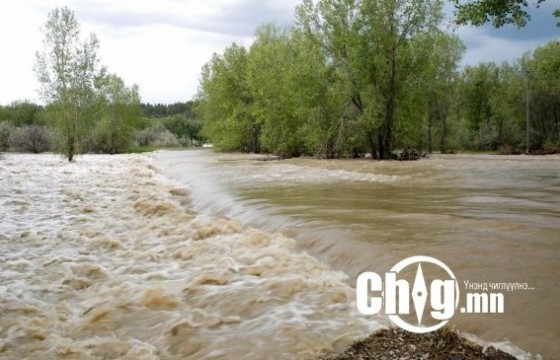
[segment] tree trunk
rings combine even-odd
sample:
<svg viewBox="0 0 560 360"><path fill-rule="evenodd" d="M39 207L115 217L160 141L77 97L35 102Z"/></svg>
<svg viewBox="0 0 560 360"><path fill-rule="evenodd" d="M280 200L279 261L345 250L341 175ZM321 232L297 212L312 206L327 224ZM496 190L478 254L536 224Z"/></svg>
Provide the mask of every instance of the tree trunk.
<svg viewBox="0 0 560 360"><path fill-rule="evenodd" d="M446 117L442 117L441 121L442 127L440 141L440 152L443 154L447 152L447 132L448 134Z"/></svg>
<svg viewBox="0 0 560 360"><path fill-rule="evenodd" d="M370 147L371 155L372 159L378 159L377 150L375 145L375 141L374 141L372 132L369 129L367 132L367 141Z"/></svg>
<svg viewBox="0 0 560 360"><path fill-rule="evenodd" d="M448 101L444 100L443 103L437 102L438 110L438 116L440 119L441 125L440 150L442 154L447 152L447 142L448 130L447 121L449 105ZM448 95L443 95L446 96Z"/></svg>
<svg viewBox="0 0 560 360"><path fill-rule="evenodd" d="M380 159L390 159L392 154L392 128L394 119L395 101L395 94L392 88L389 92L388 97L386 101L384 122L382 126L381 138L380 155Z"/></svg>
<svg viewBox="0 0 560 360"><path fill-rule="evenodd" d="M380 159L391 159L392 153L392 130L394 119L395 106L396 88L396 49L393 47L391 54L391 65L389 82L386 94L384 122L381 127L381 139L379 152L380 154Z"/></svg>
<svg viewBox="0 0 560 360"><path fill-rule="evenodd" d="M75 154L74 148L75 144L74 138L72 134L70 134L68 138L68 146L67 153L68 161L71 162L72 162Z"/></svg>
<svg viewBox="0 0 560 360"><path fill-rule="evenodd" d="M428 152L431 153L432 153L432 134L433 116L433 111L431 111L429 112L428 121Z"/></svg>
<svg viewBox="0 0 560 360"><path fill-rule="evenodd" d="M259 124L255 123L253 123L252 128L252 138L251 151L255 153L256 154L260 153L260 139L259 141L260 133L260 128Z"/></svg>

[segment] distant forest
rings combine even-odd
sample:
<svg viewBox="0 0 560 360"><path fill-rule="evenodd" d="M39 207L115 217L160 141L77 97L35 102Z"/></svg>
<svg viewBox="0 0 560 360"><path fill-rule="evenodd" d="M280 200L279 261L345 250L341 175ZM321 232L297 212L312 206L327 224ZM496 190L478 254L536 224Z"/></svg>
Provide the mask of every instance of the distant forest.
<svg viewBox="0 0 560 360"><path fill-rule="evenodd" d="M121 112L119 120L121 123L130 124L130 128L119 129L118 143L110 147L108 138L101 130L92 129L85 137L82 152L118 153L134 150L138 147L144 147L148 150L159 147L200 146L203 140L200 131L203 124L196 117L194 100L169 104L152 104L148 103L130 104L127 112ZM54 128L52 123L53 110L48 106L43 106L27 101L17 101L5 106L0 106L0 151L40 152L54 150L55 144ZM97 115L101 118L106 115L97 107ZM126 139L121 138L126 134Z"/></svg>
<svg viewBox="0 0 560 360"><path fill-rule="evenodd" d="M184 115L188 119L195 119L196 115L194 108L195 103L192 100L187 102L179 102L171 104L166 104L156 103L158 104L142 103L140 104L140 108L143 116L147 118L159 118L168 116L179 115Z"/></svg>

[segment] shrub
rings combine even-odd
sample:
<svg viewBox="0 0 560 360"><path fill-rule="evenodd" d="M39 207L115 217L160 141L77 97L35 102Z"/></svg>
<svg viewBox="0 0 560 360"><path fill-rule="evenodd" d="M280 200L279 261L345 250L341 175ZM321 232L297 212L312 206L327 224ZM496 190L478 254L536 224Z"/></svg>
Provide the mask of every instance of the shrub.
<svg viewBox="0 0 560 360"><path fill-rule="evenodd" d="M111 124L108 119L103 119L97 123L95 128L84 140L83 145L83 151L89 153L96 153L115 154L125 152L131 145L133 141L133 132L129 127L122 123Z"/></svg>
<svg viewBox="0 0 560 360"><path fill-rule="evenodd" d="M555 141L551 141L549 140L543 144L543 153L546 154L556 154L560 153L560 142L559 140Z"/></svg>
<svg viewBox="0 0 560 360"><path fill-rule="evenodd" d="M521 151L514 147L508 144L503 144L505 145L501 145L497 151L497 154L500 155L517 155L521 154Z"/></svg>
<svg viewBox="0 0 560 360"><path fill-rule="evenodd" d="M13 130L9 138L10 148L15 151L22 152L26 152L39 153L47 151L51 149L52 142L51 140L52 136L47 128L43 126L33 125L26 125Z"/></svg>
<svg viewBox="0 0 560 360"><path fill-rule="evenodd" d="M138 145L142 146L161 147L175 147L180 145L179 141L175 135L167 129L164 125L158 124L147 128L137 133L136 138Z"/></svg>
<svg viewBox="0 0 560 360"><path fill-rule="evenodd" d="M9 140L11 135L14 130L14 126L9 122L5 121L4 122L0 122L0 151L6 151L9 149L10 145Z"/></svg>

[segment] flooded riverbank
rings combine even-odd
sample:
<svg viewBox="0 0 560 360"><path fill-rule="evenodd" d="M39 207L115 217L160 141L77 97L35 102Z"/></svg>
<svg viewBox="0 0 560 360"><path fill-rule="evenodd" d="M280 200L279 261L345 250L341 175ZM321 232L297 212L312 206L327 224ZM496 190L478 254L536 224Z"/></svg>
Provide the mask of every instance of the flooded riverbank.
<svg viewBox="0 0 560 360"><path fill-rule="evenodd" d="M358 274L365 270L383 273L404 258L415 255L428 255L438 258L451 267L460 281L526 283L535 290L505 292L505 314L456 315L451 323L488 341L500 342L508 340L528 351L541 354L546 358L556 358L559 353L560 328L556 319L560 318L560 290L557 286L560 275L560 156L541 157L473 155L435 156L430 159L416 162L375 162L366 160L322 161L310 159L293 159L285 161L266 161L250 155L215 154L207 151L163 152L154 155L157 164L165 174L188 186L193 208L203 213L230 217L269 232L279 231L295 238L298 246L335 269L343 271L349 276L347 283L353 285Z"/></svg>
<svg viewBox="0 0 560 360"><path fill-rule="evenodd" d="M332 270L314 258L296 249L295 241L285 236L245 227L238 221L197 214L181 203L192 190L190 185L170 181L156 172L150 158L144 155L80 156L74 164L53 155L27 155L5 154L0 162L0 358L22 359L313 359L324 351L342 349L358 337L366 335L383 324L385 319L360 316L355 309L354 294L345 273Z"/></svg>

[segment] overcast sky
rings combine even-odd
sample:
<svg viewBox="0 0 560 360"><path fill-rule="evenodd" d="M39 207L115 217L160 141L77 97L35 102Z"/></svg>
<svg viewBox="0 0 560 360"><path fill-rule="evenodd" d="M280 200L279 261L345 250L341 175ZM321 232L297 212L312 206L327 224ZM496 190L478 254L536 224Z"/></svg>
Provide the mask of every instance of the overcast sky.
<svg viewBox="0 0 560 360"><path fill-rule="evenodd" d="M42 35L39 28L46 22L47 13L56 6L67 6L74 10L84 35L91 32L95 33L100 41L100 55L103 64L123 78L128 85L139 84L142 101L168 103L191 100L197 90L200 70L214 52L220 52L233 41L249 47L257 25L274 20L280 24L290 24L294 18L294 8L301 0L66 0L1 0L0 8L0 104L5 105L17 100L39 101L37 90L39 85L32 70L36 51L42 47ZM557 20L551 14L559 0L547 0L539 9L531 9L533 19L528 26L520 30L514 27L497 30L487 26L480 28L462 27L455 30L468 48L463 64L475 64L481 61L511 61L549 40L560 38L560 28L555 26Z"/></svg>

